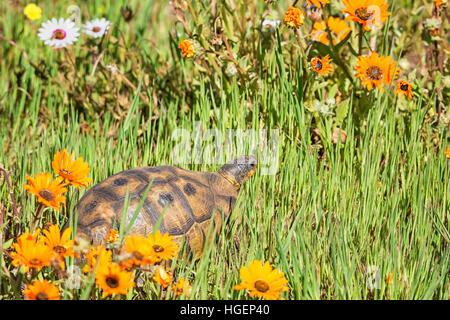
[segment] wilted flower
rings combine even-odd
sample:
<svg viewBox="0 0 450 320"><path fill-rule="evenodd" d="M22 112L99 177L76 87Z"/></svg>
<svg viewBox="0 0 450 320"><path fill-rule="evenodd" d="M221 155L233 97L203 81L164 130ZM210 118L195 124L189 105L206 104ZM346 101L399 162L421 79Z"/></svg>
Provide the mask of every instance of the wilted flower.
<svg viewBox="0 0 450 320"><path fill-rule="evenodd" d="M292 6L288 8L288 10L285 15L284 20L288 27L292 28L296 28L304 24L304 15L301 9Z"/></svg>
<svg viewBox="0 0 450 320"><path fill-rule="evenodd" d="M194 41L191 39L187 39L185 40L181 40L178 48L182 51L181 52L182 56L186 58L190 58L194 57L197 52L196 46Z"/></svg>
<svg viewBox="0 0 450 320"><path fill-rule="evenodd" d="M186 296L190 296L192 287L190 285L188 280L184 280L183 278L180 278L176 284L172 284L172 288L171 286L172 291L174 291L176 295L180 295L184 293Z"/></svg>
<svg viewBox="0 0 450 320"><path fill-rule="evenodd" d="M155 275L154 273L153 280L157 283L159 283L162 287L166 288L172 281L172 273L168 272L161 266L159 266L156 270Z"/></svg>
<svg viewBox="0 0 450 320"><path fill-rule="evenodd" d="M126 22L129 22L133 17L133 13L132 9L128 6L124 6L126 7L121 7L120 10L122 16Z"/></svg>

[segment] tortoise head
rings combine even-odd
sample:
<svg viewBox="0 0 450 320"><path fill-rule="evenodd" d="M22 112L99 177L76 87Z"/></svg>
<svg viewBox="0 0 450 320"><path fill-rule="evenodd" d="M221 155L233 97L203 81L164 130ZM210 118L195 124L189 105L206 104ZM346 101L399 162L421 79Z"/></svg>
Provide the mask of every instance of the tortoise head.
<svg viewBox="0 0 450 320"><path fill-rule="evenodd" d="M244 182L251 176L256 172L257 162L256 157L252 156L242 156L240 157L228 162L221 167L218 172L220 174L226 179L232 183L238 190Z"/></svg>

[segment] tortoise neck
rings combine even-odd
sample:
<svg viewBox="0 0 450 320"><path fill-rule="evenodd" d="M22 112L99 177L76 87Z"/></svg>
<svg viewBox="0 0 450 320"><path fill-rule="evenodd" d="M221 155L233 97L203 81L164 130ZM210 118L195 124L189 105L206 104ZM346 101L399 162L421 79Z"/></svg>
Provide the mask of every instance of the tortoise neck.
<svg viewBox="0 0 450 320"><path fill-rule="evenodd" d="M235 177L224 170L220 169L218 172L222 177L233 185L236 189L237 190L239 190L241 185L236 181Z"/></svg>

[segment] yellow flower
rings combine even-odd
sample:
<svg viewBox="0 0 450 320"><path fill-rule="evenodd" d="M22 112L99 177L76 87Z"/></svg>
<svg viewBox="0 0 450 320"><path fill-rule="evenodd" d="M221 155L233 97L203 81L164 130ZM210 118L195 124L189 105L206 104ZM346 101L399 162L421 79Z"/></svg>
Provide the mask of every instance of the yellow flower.
<svg viewBox="0 0 450 320"><path fill-rule="evenodd" d="M304 15L301 9L291 6L286 13L284 19L285 23L291 28L296 28L304 24Z"/></svg>
<svg viewBox="0 0 450 320"><path fill-rule="evenodd" d="M402 80L401 80L397 83L397 87L395 92L401 99L403 96L405 94L410 101L413 97L412 85L406 81Z"/></svg>
<svg viewBox="0 0 450 320"><path fill-rule="evenodd" d="M40 7L33 3L31 3L26 6L25 5L24 12L25 16L31 20L34 20L41 19L42 15L42 10Z"/></svg>
<svg viewBox="0 0 450 320"><path fill-rule="evenodd" d="M368 90L371 90L375 85L379 90L383 91L382 84L390 85L393 79L397 78L399 70L396 66L396 62L392 60L388 55L387 57L379 56L376 52L372 52L370 56L360 56L355 67L356 71L356 76L360 78L362 84L366 86Z"/></svg>
<svg viewBox="0 0 450 320"><path fill-rule="evenodd" d="M311 66L314 71L319 74L324 75L329 73L333 71L334 67L328 63L334 59L330 59L328 54L326 56L322 58L318 57L314 57L311 61Z"/></svg>
<svg viewBox="0 0 450 320"><path fill-rule="evenodd" d="M62 270L65 270L64 257L74 256L74 251L73 246L74 240L69 240L70 235L72 231L70 227L65 230L61 236L60 227L56 224L49 227L49 230L43 230L44 235L41 239L42 242L48 246L53 250L54 254L58 259L60 263Z"/></svg>
<svg viewBox="0 0 450 320"><path fill-rule="evenodd" d="M370 31L373 26L378 27L382 25L388 18L391 13L387 11L389 4L385 3L387 0L343 0L345 7L341 11L347 14L346 20L351 21L355 21L359 23L363 26L366 31Z"/></svg>
<svg viewBox="0 0 450 320"><path fill-rule="evenodd" d="M51 283L46 280L36 280L32 285L28 285L24 292L24 293L28 300L60 300L60 295L58 287Z"/></svg>
<svg viewBox="0 0 450 320"><path fill-rule="evenodd" d="M35 268L33 269L39 270L44 267L49 265L54 255L52 249L43 242L38 240L37 236L40 231L41 230L37 229L34 234L26 233L22 235L17 239L17 243L14 243L12 246L13 251L10 254L13 259L12 263L14 267L20 266L24 266L25 272L28 272L30 268Z"/></svg>
<svg viewBox="0 0 450 320"><path fill-rule="evenodd" d="M148 234L148 238L150 242L151 255L157 257L158 261L162 259L169 260L176 256L176 252L179 250L174 241L173 242L173 237L166 233L162 236L159 230L157 230L155 235Z"/></svg>
<svg viewBox="0 0 450 320"><path fill-rule="evenodd" d="M323 5L328 4L331 2L328 0L306 0L309 6L313 5L319 8L321 8Z"/></svg>
<svg viewBox="0 0 450 320"><path fill-rule="evenodd" d="M159 266L156 271L153 277L153 280L157 283L159 283L162 287L166 288L172 281L173 277L172 278L172 273L168 272L161 266Z"/></svg>
<svg viewBox="0 0 450 320"><path fill-rule="evenodd" d="M134 287L134 278L131 272L126 271L122 270L120 266L112 262L108 262L102 265L99 265L95 277L97 286L103 290L103 297L111 295L124 294L125 296L130 288Z"/></svg>
<svg viewBox="0 0 450 320"><path fill-rule="evenodd" d="M327 23L330 30L333 36L333 44L336 45L336 38L339 42L344 40L351 31L351 29L345 21L339 18L329 17ZM326 45L330 44L329 43L328 32L327 33L325 21L315 22L313 26L314 28L311 34L311 40L319 41Z"/></svg>
<svg viewBox="0 0 450 320"><path fill-rule="evenodd" d="M197 50L194 41L190 39L186 39L188 40L181 40L178 48L181 50L181 53L183 57L188 58L192 58L197 52Z"/></svg>
<svg viewBox="0 0 450 320"><path fill-rule="evenodd" d="M68 183L74 186L78 189L81 189L81 186L87 187L87 183L92 182L92 179L86 177L90 170L86 161L85 163L81 157L76 160L74 151L70 156L66 149L62 150L64 151L60 151L54 156L54 160L52 162L52 167L55 173L63 178Z"/></svg>
<svg viewBox="0 0 450 320"><path fill-rule="evenodd" d="M234 290L249 290L250 297L256 296L259 298L263 298L269 300L279 299L282 291L288 291L289 289L286 285L289 281L284 277L284 273L279 271L278 269L273 269L272 265L268 262L264 262L264 266L259 260L250 261L248 268L243 266L240 270L240 276L243 282L234 286Z"/></svg>
<svg viewBox="0 0 450 320"><path fill-rule="evenodd" d="M42 203L48 207L52 207L57 210L59 210L61 206L61 202L65 206L66 198L60 194L67 192L67 188L65 188L63 183L63 179L59 177L53 181L51 173L43 173L41 174L37 174L35 179L27 175L27 180L29 184L25 184L23 188L32 194L36 195L38 198L38 202Z"/></svg>
<svg viewBox="0 0 450 320"><path fill-rule="evenodd" d="M450 147L447 147L445 152L445 156L449 159L450 159Z"/></svg>
<svg viewBox="0 0 450 320"><path fill-rule="evenodd" d="M190 285L188 280L184 280L183 278L180 278L175 286L175 284L172 284L171 288L175 293L177 295L182 295L183 293L187 296L190 296L192 287Z"/></svg>

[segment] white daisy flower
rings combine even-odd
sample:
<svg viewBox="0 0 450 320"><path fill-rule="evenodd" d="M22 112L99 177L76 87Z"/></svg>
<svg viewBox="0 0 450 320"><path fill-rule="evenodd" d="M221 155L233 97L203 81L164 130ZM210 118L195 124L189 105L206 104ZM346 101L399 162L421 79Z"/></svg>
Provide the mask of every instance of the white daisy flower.
<svg viewBox="0 0 450 320"><path fill-rule="evenodd" d="M96 38L102 37L109 28L110 26L110 22L104 18L100 19L99 20L98 18L91 21L90 21L83 25L83 32L89 36Z"/></svg>
<svg viewBox="0 0 450 320"><path fill-rule="evenodd" d="M79 34L79 29L73 21L62 18L58 19L54 18L47 21L42 24L38 34L39 38L46 44L57 49L65 47L77 41Z"/></svg>

